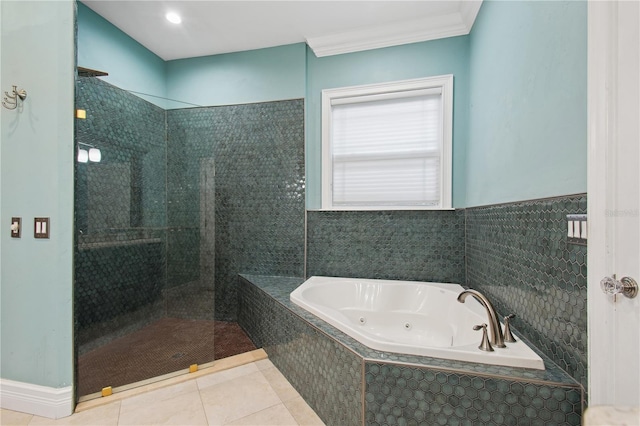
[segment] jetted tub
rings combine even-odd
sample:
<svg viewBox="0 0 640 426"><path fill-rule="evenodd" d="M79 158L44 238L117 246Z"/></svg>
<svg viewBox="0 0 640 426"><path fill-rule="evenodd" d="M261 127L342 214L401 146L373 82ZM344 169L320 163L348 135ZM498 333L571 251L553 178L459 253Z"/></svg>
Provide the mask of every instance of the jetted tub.
<svg viewBox="0 0 640 426"><path fill-rule="evenodd" d="M310 278L290 294L291 301L369 347L376 350L454 360L524 368L544 369L543 360L516 336L517 343L506 343L507 348L494 348L493 353L478 349L483 332L473 330L474 325L489 323L485 309L474 297L467 297L465 303L457 302L457 296L465 289L457 284L428 283L422 282L325 277L315 276Z"/></svg>

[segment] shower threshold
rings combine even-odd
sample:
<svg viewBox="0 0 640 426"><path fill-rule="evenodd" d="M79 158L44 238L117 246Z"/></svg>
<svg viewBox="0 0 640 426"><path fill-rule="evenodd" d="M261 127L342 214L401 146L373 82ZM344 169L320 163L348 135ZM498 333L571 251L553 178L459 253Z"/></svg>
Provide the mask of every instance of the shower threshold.
<svg viewBox="0 0 640 426"><path fill-rule="evenodd" d="M189 369L185 369L149 379L113 388L113 394L105 397L99 392L83 396L79 398L75 411L77 413L99 406L104 405L130 397L190 380L257 361L269 358L264 349L255 349L255 350L232 356L204 364L198 366L198 370L190 373Z"/></svg>

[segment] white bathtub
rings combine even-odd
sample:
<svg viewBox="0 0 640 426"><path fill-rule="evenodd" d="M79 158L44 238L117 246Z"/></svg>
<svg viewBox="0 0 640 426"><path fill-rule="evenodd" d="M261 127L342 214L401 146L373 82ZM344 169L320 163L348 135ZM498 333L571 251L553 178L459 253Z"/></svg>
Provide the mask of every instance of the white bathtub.
<svg viewBox="0 0 640 426"><path fill-rule="evenodd" d="M290 294L291 301L337 328L370 348L383 351L505 366L544 369L543 360L523 342L507 343L507 348L494 348L494 352L488 352L478 349L483 332L473 330L474 325L488 323L486 311L474 297L467 297L465 303L459 303L456 296L465 289L457 284L428 283L418 282L324 277L315 276L310 278Z"/></svg>

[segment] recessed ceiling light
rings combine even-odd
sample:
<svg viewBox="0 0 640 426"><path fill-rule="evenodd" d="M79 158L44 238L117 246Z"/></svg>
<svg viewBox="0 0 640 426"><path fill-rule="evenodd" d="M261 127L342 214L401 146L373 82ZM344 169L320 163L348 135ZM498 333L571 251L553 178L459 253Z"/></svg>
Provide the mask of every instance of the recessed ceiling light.
<svg viewBox="0 0 640 426"><path fill-rule="evenodd" d="M181 22L181 18L177 13L173 12L168 12L165 16L168 21L175 24L180 24Z"/></svg>

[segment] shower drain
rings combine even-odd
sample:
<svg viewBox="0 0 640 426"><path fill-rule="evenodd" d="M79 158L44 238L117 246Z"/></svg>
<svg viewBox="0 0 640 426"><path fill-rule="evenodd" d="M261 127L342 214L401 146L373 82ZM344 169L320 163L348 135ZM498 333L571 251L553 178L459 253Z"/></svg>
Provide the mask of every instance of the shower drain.
<svg viewBox="0 0 640 426"><path fill-rule="evenodd" d="M179 352L174 354L171 357L171 359L177 359L181 358L185 356L185 353Z"/></svg>

